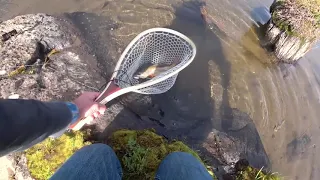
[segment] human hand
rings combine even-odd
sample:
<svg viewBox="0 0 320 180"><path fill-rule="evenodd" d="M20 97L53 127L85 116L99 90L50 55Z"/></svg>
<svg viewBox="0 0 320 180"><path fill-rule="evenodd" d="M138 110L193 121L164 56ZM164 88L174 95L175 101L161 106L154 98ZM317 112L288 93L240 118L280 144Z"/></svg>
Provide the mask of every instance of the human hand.
<svg viewBox="0 0 320 180"><path fill-rule="evenodd" d="M99 95L101 93L95 92L84 92L77 98L72 102L78 107L79 111L79 119L75 124L79 123L79 120L84 121L86 122L84 124L88 123L88 124L92 123L93 120L103 114L104 114L105 110L106 110L106 106L102 104L95 102L95 100Z"/></svg>

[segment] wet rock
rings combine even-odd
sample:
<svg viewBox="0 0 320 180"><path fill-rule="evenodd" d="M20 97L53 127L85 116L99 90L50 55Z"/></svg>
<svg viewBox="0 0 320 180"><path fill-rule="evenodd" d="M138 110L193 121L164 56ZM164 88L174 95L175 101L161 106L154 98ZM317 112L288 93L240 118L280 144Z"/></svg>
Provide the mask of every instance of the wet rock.
<svg viewBox="0 0 320 180"><path fill-rule="evenodd" d="M227 126L220 131L215 129L210 133L202 145L203 148L214 158L218 160L222 166L225 172L229 173L234 171L234 165L237 161L241 159L245 159L249 161L250 165L256 168L260 168L263 167L267 169L270 168L270 162L266 153L263 146L262 142L253 122L247 114L240 111L236 109L232 109L231 116L226 116L224 121L228 121Z"/></svg>
<svg viewBox="0 0 320 180"><path fill-rule="evenodd" d="M221 132L217 130L213 130L208 136L206 140L203 144L202 146L211 154L223 164L226 165L232 165L232 164L237 162L240 158L240 154L241 144L236 141L233 137L229 136L225 133Z"/></svg>
<svg viewBox="0 0 320 180"><path fill-rule="evenodd" d="M217 130L213 130L208 136L202 145L205 150L216 159L221 163L220 168L222 168L225 173L231 173L236 170L235 164L241 159L247 159L251 166L258 168L265 167L263 168L270 169L270 163L267 155L263 147L261 140L257 139L260 137L254 137L251 141L251 137L247 137L245 138L239 134L235 135L228 133L221 132ZM252 141L253 139L259 140L256 142ZM249 133L246 136L250 136Z"/></svg>
<svg viewBox="0 0 320 180"><path fill-rule="evenodd" d="M249 166L249 162L245 159L242 159L238 161L235 165L235 170L238 171L242 171L247 167Z"/></svg>
<svg viewBox="0 0 320 180"><path fill-rule="evenodd" d="M228 131L238 131L244 128L250 123L252 123L252 121L249 116L249 115L236 109L231 109L231 113L226 115L224 120L223 121L223 128Z"/></svg>

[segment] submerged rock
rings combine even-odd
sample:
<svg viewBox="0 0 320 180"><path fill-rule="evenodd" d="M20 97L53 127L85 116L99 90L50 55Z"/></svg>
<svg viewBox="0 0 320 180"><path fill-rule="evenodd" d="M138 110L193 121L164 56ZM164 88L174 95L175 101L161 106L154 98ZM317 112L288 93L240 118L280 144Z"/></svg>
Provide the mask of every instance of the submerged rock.
<svg viewBox="0 0 320 180"><path fill-rule="evenodd" d="M287 159L289 162L297 160L302 158L306 156L309 152L308 150L311 149L312 145L311 143L312 141L310 136L306 134L302 135L304 136L294 138L291 142L287 144L287 152L286 150L287 155Z"/></svg>
<svg viewBox="0 0 320 180"><path fill-rule="evenodd" d="M263 167L268 170L271 168L269 159L266 153L261 140L258 132L253 122L247 114L240 111L236 109L232 109L232 116L225 117L228 122L224 125L226 126L224 130L213 129L211 133L207 136L206 140L202 144L203 148L211 155L208 155L216 159L220 162L222 170L228 173L233 172L235 163L242 159L248 160L251 166L259 169Z"/></svg>

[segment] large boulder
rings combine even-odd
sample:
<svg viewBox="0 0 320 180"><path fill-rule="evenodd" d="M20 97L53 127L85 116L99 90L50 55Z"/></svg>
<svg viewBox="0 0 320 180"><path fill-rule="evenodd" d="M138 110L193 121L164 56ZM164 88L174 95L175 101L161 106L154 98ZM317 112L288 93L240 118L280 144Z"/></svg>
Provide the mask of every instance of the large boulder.
<svg viewBox="0 0 320 180"><path fill-rule="evenodd" d="M271 18L268 22L265 27L266 31L265 36L266 43L264 44L268 47L274 52L278 59L277 62L294 63L296 62L307 53L319 38L320 37L319 22L319 17L318 13L320 9L320 5L319 1L305 0L307 1L291 0L275 0L270 8Z"/></svg>
<svg viewBox="0 0 320 180"><path fill-rule="evenodd" d="M36 99L45 101L54 100L65 100L70 101L80 92L86 90L96 90L104 83L104 79L99 73L98 64L95 56L91 55L90 49L81 34L71 21L64 16L56 17L44 14L31 14L14 17L14 18L0 23L0 35L16 30L17 34L13 33L12 36L0 42L0 87L0 98L9 98ZM50 60L45 67L40 64L41 70L40 72L32 70L37 64L29 70L10 76L9 74L28 61L34 55L37 50L37 42L44 43L46 48L54 48L60 52L50 56ZM4 176L1 178L31 179L26 163L26 156L22 153L16 153L7 157L13 166L7 169L11 174L9 178Z"/></svg>
<svg viewBox="0 0 320 180"><path fill-rule="evenodd" d="M68 22L60 18L51 16L44 14L30 14L28 15L18 16L12 19L5 21L0 24L0 34L2 35L11 31L16 30L16 34L0 44L0 69L2 73L0 80L0 98L7 98L15 93L21 98L29 98L43 100L70 100L79 92L83 90L92 88L97 89L102 82L100 77L95 73L97 70L97 64L95 59L86 52L86 45L75 28ZM23 65L32 57L36 50L37 43L41 41L48 48L54 48L60 52L50 56L50 60L46 65L42 67L40 72L33 71L29 72L22 72L15 75L9 76L9 74L20 66ZM36 67L36 62L31 68Z"/></svg>

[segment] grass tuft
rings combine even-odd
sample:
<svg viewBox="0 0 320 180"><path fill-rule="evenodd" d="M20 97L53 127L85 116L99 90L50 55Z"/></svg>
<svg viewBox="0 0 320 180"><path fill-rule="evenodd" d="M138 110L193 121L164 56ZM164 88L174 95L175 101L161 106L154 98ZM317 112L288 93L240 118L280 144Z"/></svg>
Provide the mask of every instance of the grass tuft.
<svg viewBox="0 0 320 180"><path fill-rule="evenodd" d="M277 175L275 174L277 173L271 173L265 172L263 171L263 167L259 169L254 168L249 165L248 161L242 159L236 163L236 180L282 180L282 177Z"/></svg>

